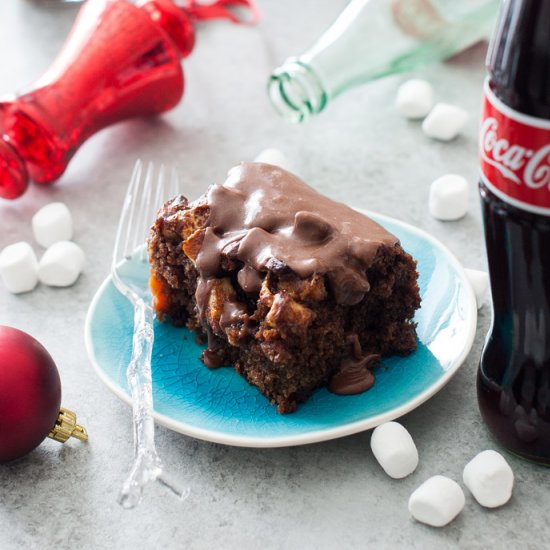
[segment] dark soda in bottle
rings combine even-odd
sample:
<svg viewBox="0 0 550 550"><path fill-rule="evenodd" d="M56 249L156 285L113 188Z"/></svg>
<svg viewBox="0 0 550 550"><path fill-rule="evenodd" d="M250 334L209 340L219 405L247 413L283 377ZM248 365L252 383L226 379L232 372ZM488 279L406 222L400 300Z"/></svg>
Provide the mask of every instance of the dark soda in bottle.
<svg viewBox="0 0 550 550"><path fill-rule="evenodd" d="M480 140L480 191L493 305L493 321L481 357L477 382L480 411L492 434L509 451L536 462L550 465L550 0L504 0L488 53L488 78L485 85Z"/></svg>

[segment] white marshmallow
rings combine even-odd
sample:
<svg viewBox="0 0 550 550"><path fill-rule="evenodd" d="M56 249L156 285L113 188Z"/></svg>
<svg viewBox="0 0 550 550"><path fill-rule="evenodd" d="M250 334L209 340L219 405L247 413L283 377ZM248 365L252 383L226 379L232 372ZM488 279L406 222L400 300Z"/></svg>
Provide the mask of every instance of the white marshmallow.
<svg viewBox="0 0 550 550"><path fill-rule="evenodd" d="M486 450L475 456L465 467L463 473L463 480L465 484L479 504L485 507L492 508L498 507L504 505L511 497L514 481L513 471L503 456L499 453L493 450Z"/></svg>
<svg viewBox="0 0 550 550"><path fill-rule="evenodd" d="M254 162L258 162L270 164L281 167L285 170L292 171L290 163L285 155L279 150L275 148L269 148L264 150L255 157Z"/></svg>
<svg viewBox="0 0 550 550"><path fill-rule="evenodd" d="M60 202L55 202L46 205L37 212L32 219L32 228L36 241L42 246L46 248L59 241L67 240L71 240L73 232L73 225L71 213L66 205Z"/></svg>
<svg viewBox="0 0 550 550"><path fill-rule="evenodd" d="M387 422L375 428L371 437L371 448L374 455L377 460L386 473L391 477L397 479L403 478L409 475L416 469L419 460L417 448L411 436L404 426L396 422Z"/></svg>
<svg viewBox="0 0 550 550"><path fill-rule="evenodd" d="M455 138L463 128L468 118L468 112L461 108L453 105L438 102L422 123L422 128L425 134L432 138L444 141L449 141Z"/></svg>
<svg viewBox="0 0 550 550"><path fill-rule="evenodd" d="M73 242L69 241L59 241L48 248L40 260L38 267L38 276L40 281L46 285L58 287L64 287L72 285L77 279L83 269L85 262L85 255L81 248Z"/></svg>
<svg viewBox="0 0 550 550"><path fill-rule="evenodd" d="M477 305L478 309L481 308L485 301L489 284L489 280L488 273L484 271L476 270L465 268L465 272L468 279L474 291L476 298Z"/></svg>
<svg viewBox="0 0 550 550"><path fill-rule="evenodd" d="M402 116L412 119L417 119L425 117L432 109L434 98L434 93L433 88L429 82L419 79L410 79L402 84L398 90L396 100L396 105L399 112Z"/></svg>
<svg viewBox="0 0 550 550"><path fill-rule="evenodd" d="M37 270L37 260L34 252L29 243L22 241L5 247L0 254L0 275L4 284L9 292L16 294L33 290L38 281Z"/></svg>
<svg viewBox="0 0 550 550"><path fill-rule="evenodd" d="M452 521L462 510L465 504L465 497L461 488L456 482L449 478L441 475L435 475L427 480L421 485L411 494L408 505L409 512L418 521L436 527L441 527Z"/></svg>
<svg viewBox="0 0 550 550"><path fill-rule="evenodd" d="M430 187L429 198L429 209L430 213L434 218L445 221L457 220L463 217L468 211L468 204L469 186L467 181L464 177L454 174L447 174L433 181Z"/></svg>

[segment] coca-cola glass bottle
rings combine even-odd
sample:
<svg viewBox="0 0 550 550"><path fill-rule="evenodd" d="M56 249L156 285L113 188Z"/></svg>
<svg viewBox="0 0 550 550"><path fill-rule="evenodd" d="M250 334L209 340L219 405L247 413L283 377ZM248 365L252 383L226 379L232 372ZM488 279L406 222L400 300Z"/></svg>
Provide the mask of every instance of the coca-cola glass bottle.
<svg viewBox="0 0 550 550"><path fill-rule="evenodd" d="M322 111L330 101L352 87L388 75L415 69L424 64L446 58L489 36L492 30L500 0L352 0L333 24L308 51L297 57L291 57L271 74L268 87L271 102L281 115L292 122L299 122Z"/></svg>
<svg viewBox="0 0 550 550"><path fill-rule="evenodd" d="M507 0L503 4L489 49L488 60L489 76L485 86L480 141L481 178L479 186L481 198L493 304L493 321L482 354L478 374L478 397L481 413L491 432L502 445L514 453L537 462L550 464L550 2L535 0Z"/></svg>

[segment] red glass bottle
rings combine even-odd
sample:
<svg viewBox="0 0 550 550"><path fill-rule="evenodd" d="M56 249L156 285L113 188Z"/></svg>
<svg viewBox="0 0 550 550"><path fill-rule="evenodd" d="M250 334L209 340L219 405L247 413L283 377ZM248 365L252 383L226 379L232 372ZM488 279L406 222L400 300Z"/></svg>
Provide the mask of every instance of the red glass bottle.
<svg viewBox="0 0 550 550"><path fill-rule="evenodd" d="M183 8L170 0L144 0L136 5L127 0L88 0L81 9L71 32L62 50L46 74L31 86L30 91L0 102L0 197L13 199L24 193L30 179L41 184L50 184L62 174L72 156L84 141L102 128L130 117L158 114L175 106L182 97L184 86L181 58L190 54L196 41L192 21L224 17L236 23L242 22L229 8L236 6L247 8L252 13L251 24L257 21L258 13L251 0L218 0L202 6L193 0L187 0Z"/></svg>
<svg viewBox="0 0 550 550"><path fill-rule="evenodd" d="M550 33L550 3L536 0L507 0L502 7L488 55L489 76L485 90L480 142L481 174L480 188L493 306L493 321L481 358L478 374L478 399L481 413L491 432L502 445L514 453L534 461L550 464Z"/></svg>
<svg viewBox="0 0 550 550"><path fill-rule="evenodd" d="M193 28L186 14L169 2L155 1L146 3L142 9L126 1L110 0L91 0L83 6L62 51L47 72L32 86L30 91L0 103L0 192L0 197L16 198L25 191L29 177L37 183L48 184L59 177L78 148L87 138L104 127L129 117L159 113L176 105L182 96L184 83L180 59L192 50L194 39Z"/></svg>

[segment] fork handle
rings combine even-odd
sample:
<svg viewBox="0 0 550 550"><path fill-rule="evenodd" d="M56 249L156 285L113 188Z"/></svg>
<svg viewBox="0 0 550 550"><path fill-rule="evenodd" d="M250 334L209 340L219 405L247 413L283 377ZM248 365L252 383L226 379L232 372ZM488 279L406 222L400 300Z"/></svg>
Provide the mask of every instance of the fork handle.
<svg viewBox="0 0 550 550"><path fill-rule="evenodd" d="M132 400L134 439L134 462L130 473L123 485L119 500L124 507L132 507L138 504L145 484L158 478L162 472L162 466L156 451L154 439L154 422L152 414L153 407L151 361L154 336L153 324L154 320L153 310L141 299L137 299L134 308L134 331L132 349L132 357L127 370L127 381Z"/></svg>

